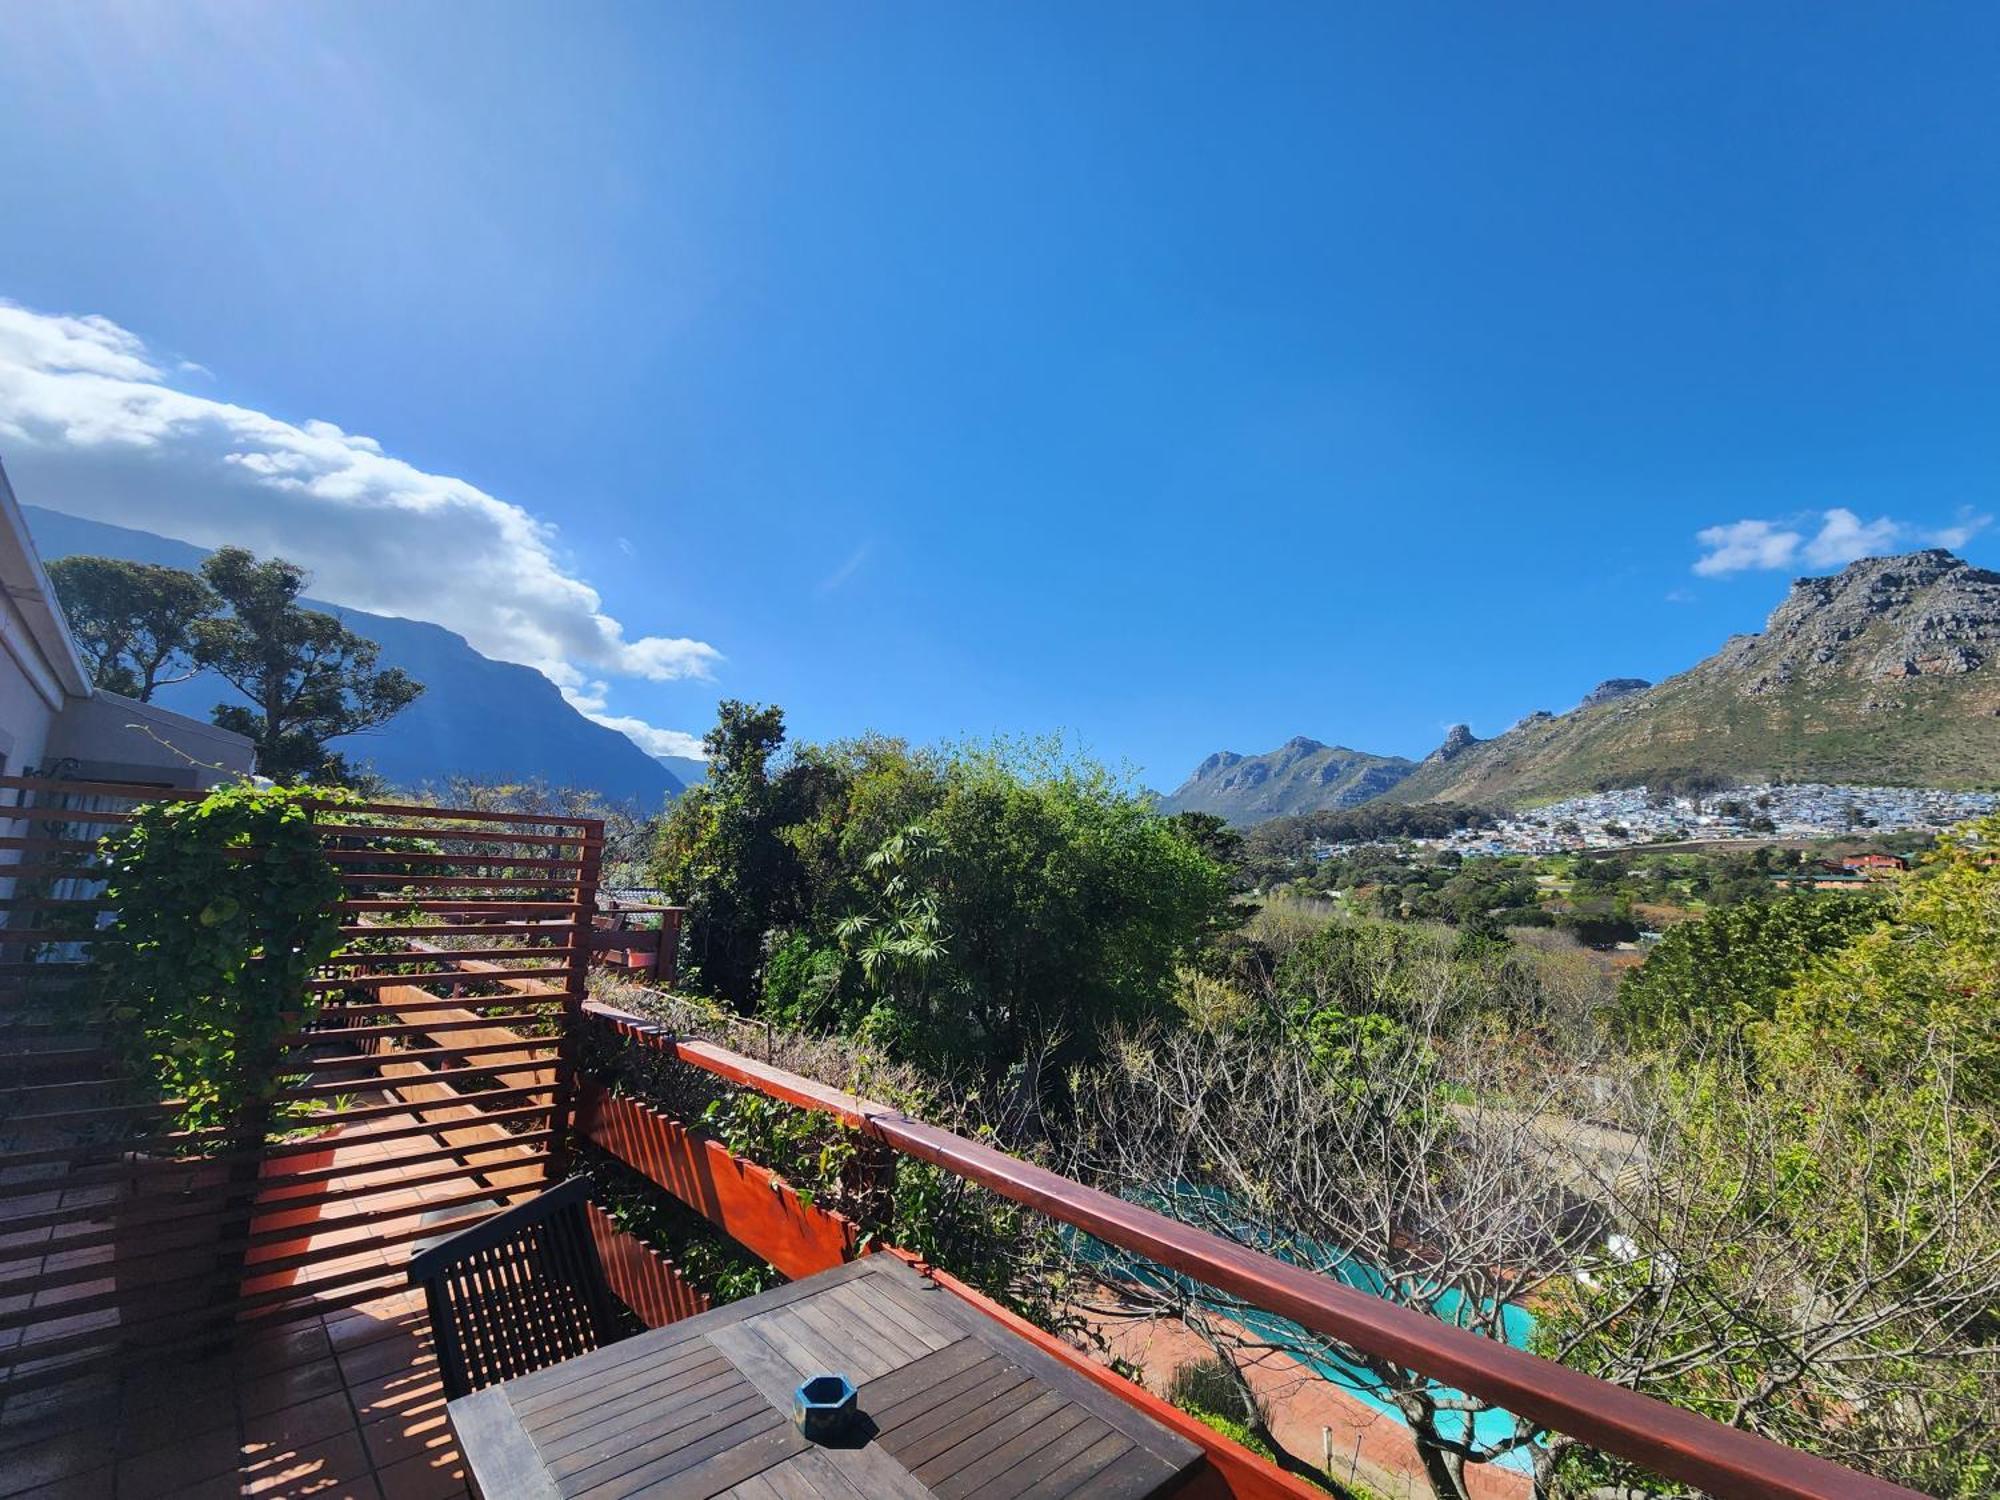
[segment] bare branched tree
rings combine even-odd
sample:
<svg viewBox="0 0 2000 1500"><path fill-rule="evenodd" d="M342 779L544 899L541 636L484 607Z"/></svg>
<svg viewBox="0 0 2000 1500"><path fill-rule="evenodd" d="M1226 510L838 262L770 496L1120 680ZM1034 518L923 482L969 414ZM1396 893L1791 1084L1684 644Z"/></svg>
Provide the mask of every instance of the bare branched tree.
<svg viewBox="0 0 2000 1500"><path fill-rule="evenodd" d="M1544 1351L1567 1364L1703 1411L1710 1416L1936 1494L1992 1494L2000 1459L2000 1168L1990 1114L1960 1097L1956 1061L1936 1047L1906 1062L1895 1077L1862 1087L1839 1059L1760 1085L1735 1054L1684 1059L1669 1077L1640 1077L1628 1113L1644 1120L1646 1170L1613 1174L1586 1163L1616 1230L1573 1280L1551 1284L1540 1311ZM1540 1450L1544 1469L1584 1482L1638 1482L1635 1476L1553 1437Z"/></svg>
<svg viewBox="0 0 2000 1500"><path fill-rule="evenodd" d="M1094 1110L1077 1166L1105 1185L1194 1225L1491 1339L1521 1342L1534 1309L1535 1347L1573 1367L1697 1407L1720 1420L1912 1483L1961 1488L1992 1450L2000 1254L1991 1137L1965 1133L1947 1070L1933 1058L1901 1083L1892 1110L1838 1097L1837 1069L1804 1094L1751 1090L1737 1061L1717 1059L1662 1075L1571 1049L1557 1057L1479 1027L1440 1025L1454 997L1409 991L1397 1025L1356 1022L1345 1054L1282 1027L1195 1028L1126 1039L1083 1093ZM1275 1349L1403 1417L1435 1494L1466 1500L1469 1468L1505 1460L1533 1469L1538 1493L1617 1487L1673 1491L1394 1361L1297 1327L1167 1271L1105 1253L1089 1267L1125 1308L1178 1318L1241 1372ZM1246 1378L1240 1417L1259 1428Z"/></svg>
<svg viewBox="0 0 2000 1500"><path fill-rule="evenodd" d="M1284 1032L1186 1030L1129 1039L1087 1095L1096 1112L1081 1166L1100 1181L1179 1219L1491 1339L1520 1341L1525 1325L1520 1300L1595 1258L1608 1226L1585 1192L1597 1174L1616 1176L1636 1161L1643 1146L1631 1135L1577 1124L1572 1112L1581 1081L1571 1074L1524 1079L1496 1049L1449 1042L1436 1022L1450 995L1415 996L1406 1025L1357 1026L1350 1050L1338 1063ZM1282 1351L1371 1400L1392 1405L1411 1430L1429 1483L1437 1495L1465 1500L1468 1468L1531 1450L1538 1435L1490 1406L1392 1360L1270 1317L1213 1290L1150 1268L1112 1260L1099 1275L1128 1301L1181 1320L1240 1369L1270 1350ZM1603 1157L1601 1165L1582 1170L1578 1157Z"/></svg>

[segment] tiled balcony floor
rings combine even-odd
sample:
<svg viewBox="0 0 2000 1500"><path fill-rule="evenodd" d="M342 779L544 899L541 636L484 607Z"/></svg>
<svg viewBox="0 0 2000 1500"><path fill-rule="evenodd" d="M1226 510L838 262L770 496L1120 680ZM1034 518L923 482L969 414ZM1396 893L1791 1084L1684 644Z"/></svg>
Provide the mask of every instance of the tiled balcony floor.
<svg viewBox="0 0 2000 1500"><path fill-rule="evenodd" d="M233 1355L199 1363L135 1368L12 1398L0 1407L0 1495L69 1500L154 1500L158 1497L313 1496L328 1500L440 1500L467 1495L460 1459L451 1439L420 1295L401 1292L358 1307L329 1313L259 1334Z"/></svg>
<svg viewBox="0 0 2000 1500"><path fill-rule="evenodd" d="M250 1333L234 1354L190 1363L106 1371L0 1398L0 1497L112 1497L116 1500L237 1495L414 1500L462 1496L468 1493L447 1424L421 1297L404 1286L404 1269L415 1244L378 1241L429 1220L432 1200L484 1182L495 1187L495 1202L531 1189L519 1176L540 1177L487 1154L457 1182L406 1186L397 1150L362 1128L342 1136L335 1159L342 1187L368 1196L355 1200L370 1210L400 1210L396 1217L361 1228L323 1230L310 1236L313 1248L346 1251L315 1266L297 1290L310 1296L314 1279L343 1272L353 1276L294 1321ZM86 1190L63 1189L53 1176L49 1192L0 1204L0 1259L9 1275L59 1268L60 1234L4 1234L6 1216L64 1206L87 1212ZM118 1322L107 1310L0 1336L0 1368L36 1372L35 1339ZM111 1290L108 1280L79 1282L37 1294L51 1304ZM448 1220L480 1216L474 1204L435 1215Z"/></svg>

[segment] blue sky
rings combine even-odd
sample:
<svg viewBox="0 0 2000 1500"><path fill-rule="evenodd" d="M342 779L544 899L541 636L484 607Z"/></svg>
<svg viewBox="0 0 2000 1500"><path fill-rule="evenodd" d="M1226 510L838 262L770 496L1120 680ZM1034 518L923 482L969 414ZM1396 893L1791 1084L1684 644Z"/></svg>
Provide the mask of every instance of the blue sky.
<svg viewBox="0 0 2000 1500"><path fill-rule="evenodd" d="M1793 574L1943 536L1990 566L2000 457L2000 12L1987 5L461 5L64 4L0 10L0 451L24 499L204 541L284 547L319 572L323 596L452 624L488 650L544 666L587 708L662 747L705 726L718 695L779 702L809 738L878 729L924 738L1061 729L1169 787L1211 749L1265 750L1293 734L1421 755L1458 719L1487 734L1615 675L1663 676L1762 620Z"/></svg>

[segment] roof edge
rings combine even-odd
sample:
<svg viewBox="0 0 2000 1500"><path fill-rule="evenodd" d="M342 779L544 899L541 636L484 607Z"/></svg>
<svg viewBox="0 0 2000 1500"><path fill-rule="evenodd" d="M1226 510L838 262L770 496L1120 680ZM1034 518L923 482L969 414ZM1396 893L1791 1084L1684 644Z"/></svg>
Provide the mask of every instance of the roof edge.
<svg viewBox="0 0 2000 1500"><path fill-rule="evenodd" d="M94 692L92 681L39 555L5 468L0 463L0 582L26 621L34 641L53 670L63 691L71 697L89 698Z"/></svg>

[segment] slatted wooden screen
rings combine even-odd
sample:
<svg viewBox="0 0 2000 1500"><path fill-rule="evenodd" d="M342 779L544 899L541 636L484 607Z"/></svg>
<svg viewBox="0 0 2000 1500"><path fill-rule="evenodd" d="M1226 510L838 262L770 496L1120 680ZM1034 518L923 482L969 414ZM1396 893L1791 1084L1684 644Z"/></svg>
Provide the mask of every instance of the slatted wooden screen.
<svg viewBox="0 0 2000 1500"><path fill-rule="evenodd" d="M573 1090L572 1043L583 999L603 829L597 820L381 803L315 809L323 852L341 873L344 950L314 982L319 1007L286 1036L277 1101L299 1117L261 1140L175 1130L173 1109L118 1072L107 1049L94 975L119 959L113 913L95 871L97 837L127 821L136 802L200 794L126 785L0 776L0 862L0 919L0 1393L65 1378L78 1367L144 1352L210 1345L241 1327L367 1300L401 1286L412 1249L542 1188L559 1173ZM69 922L101 931L78 939Z"/></svg>

